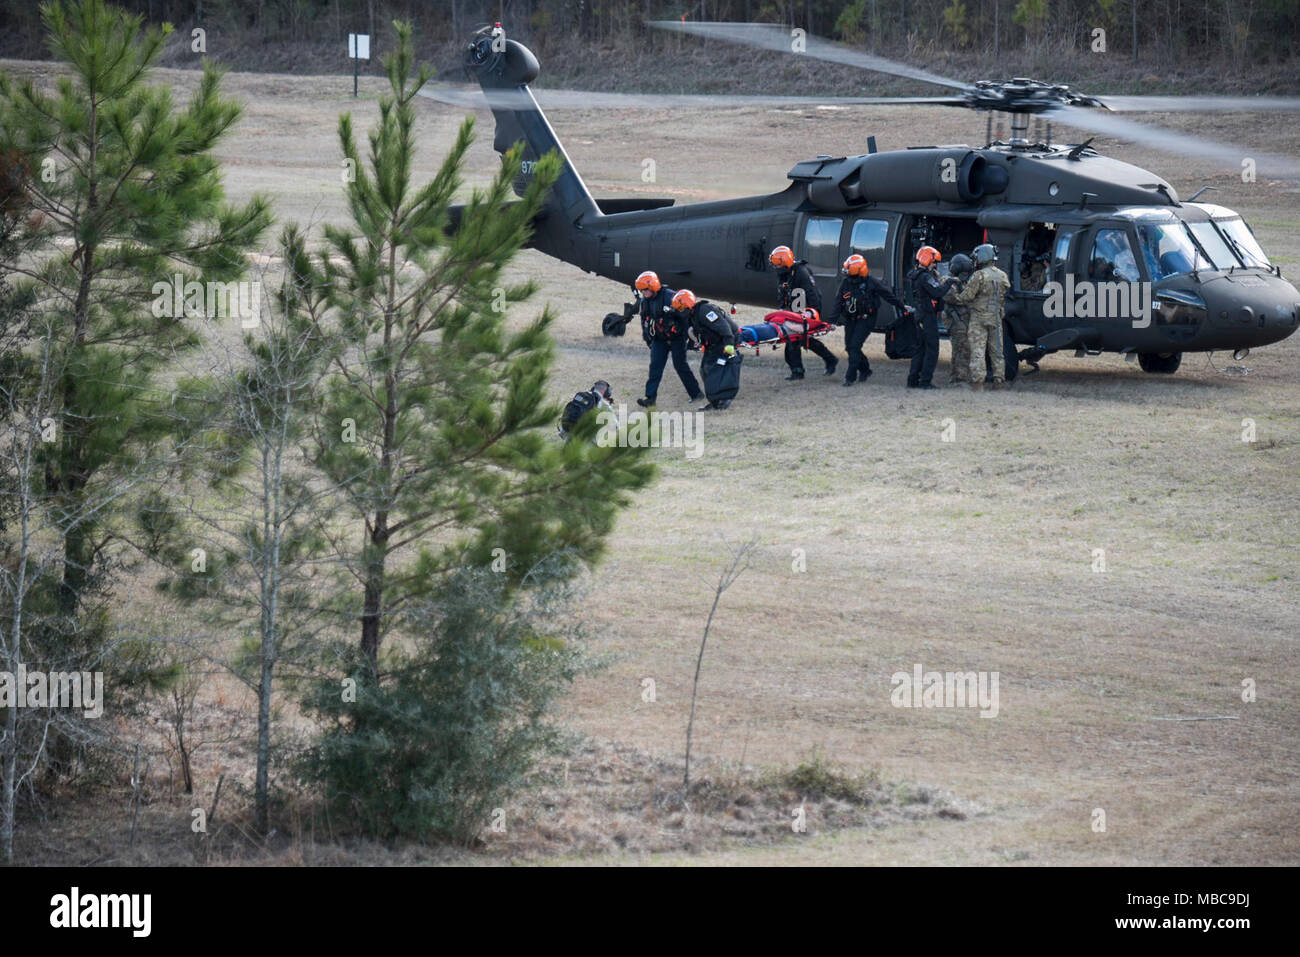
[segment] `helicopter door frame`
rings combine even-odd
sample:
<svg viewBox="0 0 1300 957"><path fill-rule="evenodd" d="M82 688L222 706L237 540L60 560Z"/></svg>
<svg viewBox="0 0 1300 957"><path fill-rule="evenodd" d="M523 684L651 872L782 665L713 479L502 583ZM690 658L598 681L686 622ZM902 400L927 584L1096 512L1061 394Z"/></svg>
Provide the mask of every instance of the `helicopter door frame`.
<svg viewBox="0 0 1300 957"><path fill-rule="evenodd" d="M1077 268L1075 273L1076 282L1087 281L1100 282L1104 281L1143 282L1150 284L1151 280L1134 223L1129 219L1118 218L1094 220L1080 227L1075 235L1077 243L1082 239L1073 255ZM1093 277L1092 272L1092 251L1099 234L1108 230L1119 230L1125 234L1138 279L1130 280L1118 276L1106 277Z"/></svg>

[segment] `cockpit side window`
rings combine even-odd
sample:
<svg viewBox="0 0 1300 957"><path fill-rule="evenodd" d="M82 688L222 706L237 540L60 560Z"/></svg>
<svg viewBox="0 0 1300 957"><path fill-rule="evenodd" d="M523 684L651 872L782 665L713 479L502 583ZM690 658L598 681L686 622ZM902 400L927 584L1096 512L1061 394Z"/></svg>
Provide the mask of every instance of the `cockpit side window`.
<svg viewBox="0 0 1300 957"><path fill-rule="evenodd" d="M1121 228L1101 228L1095 235L1088 263L1088 279L1096 281L1110 281L1139 282L1141 277L1127 232Z"/></svg>

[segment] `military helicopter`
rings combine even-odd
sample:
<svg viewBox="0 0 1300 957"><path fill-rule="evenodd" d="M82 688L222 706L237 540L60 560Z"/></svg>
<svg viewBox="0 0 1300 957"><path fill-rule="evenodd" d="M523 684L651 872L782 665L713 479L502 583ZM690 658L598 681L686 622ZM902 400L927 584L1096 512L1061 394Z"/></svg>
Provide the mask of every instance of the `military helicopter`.
<svg viewBox="0 0 1300 957"><path fill-rule="evenodd" d="M985 241L996 245L998 265L1013 279L1005 310L1006 379L1048 353L1072 349L1077 356L1120 353L1149 373L1174 373L1186 352L1231 350L1236 358L1288 336L1300 325L1300 293L1273 265L1240 215L1225 207L1179 198L1170 183L1151 172L1099 153L1090 143L1056 144L1036 120L1057 116L1073 125L1240 163L1241 150L1118 119L1116 109L1300 109L1300 99L1125 97L1106 103L1061 86L1024 78L967 84L811 37L803 54L955 88L957 93L939 97L809 99L815 102L935 104L988 111L986 146L944 145L878 152L871 136L862 156L816 156L793 165L786 190L765 195L677 206L672 198L592 198L529 87L540 73L537 58L525 45L506 37L499 23L476 32L464 53L464 70L479 85L495 120L494 148L501 154L523 140L526 160L514 188L522 196L537 158L554 149L564 162L546 209L536 220L530 246L591 273L628 284L644 269L655 269L665 283L717 301L770 306L775 292L767 254L776 245L789 245L825 284L835 283L840 263L854 251L865 256L872 274L897 288L922 244L938 247L946 260ZM789 52L790 33L774 25L656 21L651 26ZM1300 178L1300 165L1274 156L1269 176ZM992 111L1010 114L1010 139L993 137ZM618 94L580 94L584 105L629 100ZM429 90L432 97L462 104L464 99Z"/></svg>

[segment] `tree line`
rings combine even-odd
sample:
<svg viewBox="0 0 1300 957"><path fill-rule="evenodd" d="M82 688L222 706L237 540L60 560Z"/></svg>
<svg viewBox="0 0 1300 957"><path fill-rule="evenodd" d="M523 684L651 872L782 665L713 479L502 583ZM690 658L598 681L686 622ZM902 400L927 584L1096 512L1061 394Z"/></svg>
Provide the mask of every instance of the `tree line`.
<svg viewBox="0 0 1300 957"><path fill-rule="evenodd" d="M544 52L600 43L624 52L667 45L668 39L643 26L646 19L751 20L785 24L881 53L922 56L945 50L1014 58L1025 50L1095 51L1097 29L1104 30L1106 51L1118 57L1135 56L1149 68L1171 66L1248 71L1265 64L1290 61L1300 36L1300 0L987 0L724 0L668 3L663 0L418 0L124 0L123 6L153 22L167 21L188 27L198 24L237 35L241 44L265 45L274 64L276 45L300 43L336 44L350 31L380 36L394 17L413 24L425 45L459 44L474 27L500 18L510 32ZM28 57L46 56L37 7L22 0L0 0L0 17L7 25L4 55Z"/></svg>

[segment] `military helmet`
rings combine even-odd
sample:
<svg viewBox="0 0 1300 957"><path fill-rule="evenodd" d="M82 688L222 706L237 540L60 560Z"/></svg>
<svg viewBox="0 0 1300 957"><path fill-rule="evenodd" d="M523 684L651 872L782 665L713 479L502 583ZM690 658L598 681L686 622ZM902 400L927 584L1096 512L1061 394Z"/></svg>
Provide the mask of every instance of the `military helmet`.
<svg viewBox="0 0 1300 957"><path fill-rule="evenodd" d="M958 253L952 257L949 268L951 274L959 277L968 275L973 271L974 266L970 257L962 253Z"/></svg>
<svg viewBox="0 0 1300 957"><path fill-rule="evenodd" d="M992 244L984 243L976 247L973 251L973 257L976 264L980 266L987 265L993 262L996 257L996 249Z"/></svg>

